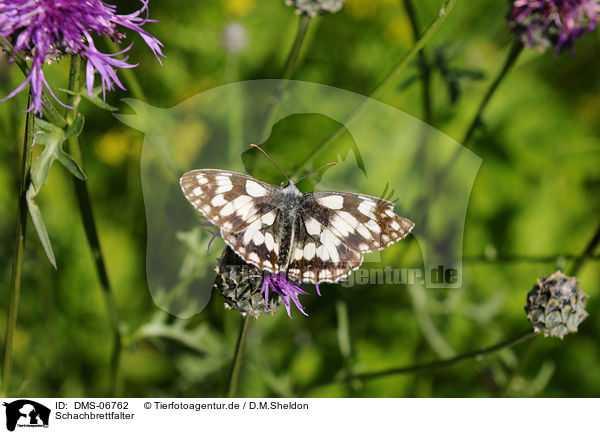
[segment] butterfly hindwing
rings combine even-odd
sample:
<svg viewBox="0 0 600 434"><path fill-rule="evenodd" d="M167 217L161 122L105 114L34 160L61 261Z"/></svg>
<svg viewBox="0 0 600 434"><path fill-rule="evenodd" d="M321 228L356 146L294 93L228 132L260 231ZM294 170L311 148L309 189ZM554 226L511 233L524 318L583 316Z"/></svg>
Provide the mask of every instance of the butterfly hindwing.
<svg viewBox="0 0 600 434"><path fill-rule="evenodd" d="M287 271L288 275L297 280L314 283L319 282L335 282L346 276L353 270L359 267L362 262L362 253L348 248L327 224L321 224L318 218L304 216L297 219L294 231L294 242Z"/></svg>
<svg viewBox="0 0 600 434"><path fill-rule="evenodd" d="M348 248L364 253L380 250L404 238L414 228L414 223L408 219L401 217L394 212L394 204L381 198L359 194L340 192L317 192L304 194L303 199L303 212L319 220L319 223L326 225L337 235Z"/></svg>
<svg viewBox="0 0 600 434"><path fill-rule="evenodd" d="M287 273L304 281L318 282L323 281L335 282L345 277L353 270L359 267L364 253L380 250L405 237L414 226L413 222L394 213L394 203L375 197L351 193L333 192L304 193L301 203L299 223L295 229L296 241Z"/></svg>
<svg viewBox="0 0 600 434"><path fill-rule="evenodd" d="M247 262L253 264L259 268L273 273L279 271L280 236L282 223L281 218L281 214L277 209L273 209L255 220L241 231L233 232L222 229L221 234L226 243Z"/></svg>

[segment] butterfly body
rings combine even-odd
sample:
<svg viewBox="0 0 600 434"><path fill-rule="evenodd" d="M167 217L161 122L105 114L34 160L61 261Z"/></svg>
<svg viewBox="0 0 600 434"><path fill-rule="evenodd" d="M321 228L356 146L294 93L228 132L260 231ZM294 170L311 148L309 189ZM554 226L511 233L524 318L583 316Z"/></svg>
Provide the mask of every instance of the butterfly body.
<svg viewBox="0 0 600 434"><path fill-rule="evenodd" d="M341 280L362 263L364 253L382 249L405 237L415 227L413 222L394 213L392 203L380 198L352 193L336 192L317 192L301 193L292 181L284 188L279 188L246 175L218 169L199 169L184 174L179 182L187 199L212 223L219 227L224 241L245 261L271 273L284 272L298 280L316 283L325 281L332 282Z"/></svg>

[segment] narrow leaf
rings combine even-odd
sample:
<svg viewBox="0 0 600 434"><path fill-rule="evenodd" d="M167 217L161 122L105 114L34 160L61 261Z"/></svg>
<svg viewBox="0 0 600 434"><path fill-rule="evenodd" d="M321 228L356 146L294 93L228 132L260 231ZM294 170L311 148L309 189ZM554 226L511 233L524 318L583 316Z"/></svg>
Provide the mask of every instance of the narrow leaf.
<svg viewBox="0 0 600 434"><path fill-rule="evenodd" d="M79 179L83 180L87 179L85 174L77 162L61 148L66 138L78 136L83 128L84 116L78 116L66 132L61 128L40 119L36 119L35 130L34 143L46 146L33 165L31 171L36 194L46 182L50 168L55 160L59 161L71 174Z"/></svg>
<svg viewBox="0 0 600 434"><path fill-rule="evenodd" d="M72 175L79 179L83 181L88 180L85 174L79 165L72 156L61 150L60 150L57 155L58 160Z"/></svg>
<svg viewBox="0 0 600 434"><path fill-rule="evenodd" d="M87 91L85 87L82 87L80 91L73 91L68 89L58 88L62 91L71 95L79 96L87 100L93 104L105 110L110 111L117 111L117 108L106 103L100 96L102 89L101 87L94 88L92 95L90 96Z"/></svg>
<svg viewBox="0 0 600 434"><path fill-rule="evenodd" d="M57 268L56 261L53 251L49 236L46 229L40 210L38 206L33 199L36 193L35 188L32 183L27 190L26 197L27 203L32 221L45 252L50 262L55 269Z"/></svg>

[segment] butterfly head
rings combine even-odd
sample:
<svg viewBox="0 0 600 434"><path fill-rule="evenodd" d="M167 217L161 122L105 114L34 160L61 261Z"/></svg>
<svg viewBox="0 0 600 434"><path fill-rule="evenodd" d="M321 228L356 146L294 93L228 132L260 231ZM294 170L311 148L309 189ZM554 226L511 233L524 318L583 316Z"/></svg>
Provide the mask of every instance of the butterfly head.
<svg viewBox="0 0 600 434"><path fill-rule="evenodd" d="M302 194L293 181L289 180L289 183L283 189L282 187L282 192L287 196L298 197L302 195ZM283 182L282 185L283 187Z"/></svg>
<svg viewBox="0 0 600 434"><path fill-rule="evenodd" d="M288 182L287 186L285 188L283 180L280 185L279 189L285 192L301 195L295 184L285 173L269 156L262 148L255 144L249 145L256 148L262 152L271 162L285 177ZM309 176L313 174L326 167L333 165L337 165L337 162L331 162L321 166L315 170L311 172L300 177L296 182L297 183L304 178Z"/></svg>

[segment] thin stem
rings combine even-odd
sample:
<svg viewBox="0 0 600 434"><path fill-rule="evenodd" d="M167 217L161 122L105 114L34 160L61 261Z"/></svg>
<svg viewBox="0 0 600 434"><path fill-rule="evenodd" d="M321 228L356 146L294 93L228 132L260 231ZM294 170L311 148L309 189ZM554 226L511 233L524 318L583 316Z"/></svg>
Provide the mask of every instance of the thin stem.
<svg viewBox="0 0 600 434"><path fill-rule="evenodd" d="M561 255L558 254L554 255L541 256L525 255L508 255L493 257L484 255L470 256L463 256L462 261L470 263L488 263L492 264L505 263L548 263L561 261L574 260L579 261L583 259L585 255L577 255L569 254ZM595 261L600 260L600 255L590 255L585 257L586 259Z"/></svg>
<svg viewBox="0 0 600 434"><path fill-rule="evenodd" d="M34 136L33 132L34 116L33 111L29 111L26 117L25 132L20 165L18 195L17 215L10 287L9 292L9 303L2 366L2 396L8 392L11 380L15 332L17 324L18 310L22 278L23 255L25 243L27 216L27 209L26 194L29 182L29 174L31 163L31 150ZM28 98L28 107L31 103L31 93Z"/></svg>
<svg viewBox="0 0 600 434"><path fill-rule="evenodd" d="M463 150L467 148L471 140L476 129L480 126L483 113L489 102L501 83L515 64L524 46L520 42L514 41L506 58L502 68L486 92L481 102L473 119L467 129L462 141L463 146L459 146L441 171L433 178L432 185L433 191L437 191L439 186L443 184L447 176L448 176L458 160ZM416 207L416 209L425 209L424 205L425 197ZM421 226L425 225L427 221L422 221Z"/></svg>
<svg viewBox="0 0 600 434"><path fill-rule="evenodd" d="M370 372L360 374L356 374L351 378L354 380L361 380L365 381L388 376L413 373L436 370L450 366L465 360L473 359L510 347L532 338L537 335L533 330L529 330L510 339L503 341L491 346L472 351L453 357L429 363L393 368L380 371ZM349 380L345 377L334 381L337 382Z"/></svg>
<svg viewBox="0 0 600 434"><path fill-rule="evenodd" d="M431 86L431 71L425 50L424 48L418 52L419 60L420 77L422 84L422 100L424 121L429 124L432 120ZM421 32L416 12L412 0L404 0L405 8L410 21L415 41L419 39L421 35Z"/></svg>
<svg viewBox="0 0 600 434"><path fill-rule="evenodd" d="M448 0L443 5L440 10L438 15L411 48L382 80L369 95L369 98L365 98L347 118L338 129L317 145L303 161L298 166L291 175L294 176L311 162L322 149L332 142L345 130L347 126L366 110L366 108L386 90L391 85L435 34L443 23L455 5L457 0Z"/></svg>
<svg viewBox="0 0 600 434"><path fill-rule="evenodd" d="M593 255L597 247L600 243L600 224L595 233L581 255L575 261L570 271L569 276L575 276L579 272L587 260L596 258Z"/></svg>
<svg viewBox="0 0 600 434"><path fill-rule="evenodd" d="M296 64L310 23L312 18L308 15L301 15L298 24L296 35L291 49L285 63L284 70L282 77L283 81L291 78L295 69Z"/></svg>
<svg viewBox="0 0 600 434"><path fill-rule="evenodd" d="M238 338L235 351L229 380L228 393L228 397L232 398L237 396L241 368L246 345L248 329L249 328L250 316L246 315L242 321Z"/></svg>
<svg viewBox="0 0 600 434"><path fill-rule="evenodd" d="M302 14L299 18L297 29L294 41L291 48L284 65L282 77L277 86L272 100L267 109L266 113L267 113L262 131L261 139L266 139L266 134L272 126L276 112L277 107L283 95L288 80L291 78L296 67L298 58L306 36L309 25L311 21L311 16Z"/></svg>
<svg viewBox="0 0 600 434"><path fill-rule="evenodd" d="M121 382L120 375L120 359L122 347L122 339L119 324L120 323L114 293L111 287L99 239L86 182L73 177L75 190L87 240L93 255L96 268L108 312L113 338L113 345L110 363L110 368L112 380L111 393L114 397L119 395ZM72 55L69 81L69 90L76 91L79 87L81 64L81 60L78 56ZM83 167L83 161L79 137L73 137L68 140L69 151L75 160ZM72 94L68 103L77 109L80 97ZM67 114L67 120L70 125L77 116L77 110L70 110Z"/></svg>
<svg viewBox="0 0 600 434"><path fill-rule="evenodd" d="M481 119L484 111L500 84L511 70L523 49L523 45L519 41L514 41L503 66L499 74L492 83L481 102L476 113L476 114L468 128L461 143L465 146L469 143L476 129L481 123Z"/></svg>

